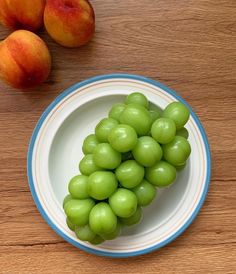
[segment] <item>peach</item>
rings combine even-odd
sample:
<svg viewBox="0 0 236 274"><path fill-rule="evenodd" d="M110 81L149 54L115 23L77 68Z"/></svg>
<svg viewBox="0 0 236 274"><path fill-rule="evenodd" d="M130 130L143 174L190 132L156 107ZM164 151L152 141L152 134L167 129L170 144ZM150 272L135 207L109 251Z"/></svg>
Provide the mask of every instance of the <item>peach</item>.
<svg viewBox="0 0 236 274"><path fill-rule="evenodd" d="M95 30L95 17L93 8L91 4L86 0L47 0L44 13L44 23L47 31L52 38L58 43L63 46L68 47L78 47L87 43L91 39L93 34Z"/></svg>
<svg viewBox="0 0 236 274"><path fill-rule="evenodd" d="M40 84L45 81L49 74L51 69L51 57L48 49L46 45L40 37L33 33L29 31L23 30L17 30L10 35L3 41L0 44L0 54L1 58L0 67L0 78L2 79L10 85L17 88L27 88L35 86Z"/></svg>
<svg viewBox="0 0 236 274"><path fill-rule="evenodd" d="M43 24L43 14L45 6L46 0L0 0L0 22L4 25L12 29L24 29L32 31L38 30Z"/></svg>

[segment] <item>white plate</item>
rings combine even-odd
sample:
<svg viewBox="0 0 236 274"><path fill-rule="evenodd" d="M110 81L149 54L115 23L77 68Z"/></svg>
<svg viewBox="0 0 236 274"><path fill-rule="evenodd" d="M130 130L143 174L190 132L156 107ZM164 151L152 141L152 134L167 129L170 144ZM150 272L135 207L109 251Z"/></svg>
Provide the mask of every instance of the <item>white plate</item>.
<svg viewBox="0 0 236 274"><path fill-rule="evenodd" d="M206 196L210 180L211 166L209 145L203 128L197 116L191 111L190 119L187 125L192 151L187 167L179 174L177 180L169 189L159 190L156 200L148 207L144 209L144 217L141 223L133 227L125 229L120 237L112 241L107 241L100 245L95 246L77 239L72 231L67 228L65 217L62 207L63 198L68 193L67 186L69 179L78 173L78 164L83 155L81 149L84 138L89 134L93 133L95 126L101 118L106 117L113 103L121 102L126 95L132 92L143 92L151 102L163 108L172 101L181 101L189 107L186 102L173 91L159 83L144 77L126 74L114 74L95 77L79 83L68 89L55 99L42 115L33 133L28 154L28 175L30 188L35 202L40 212L51 227L67 241L83 250L99 255L118 257L127 257L146 253L159 248L169 243L184 231L197 215L203 203Z"/></svg>

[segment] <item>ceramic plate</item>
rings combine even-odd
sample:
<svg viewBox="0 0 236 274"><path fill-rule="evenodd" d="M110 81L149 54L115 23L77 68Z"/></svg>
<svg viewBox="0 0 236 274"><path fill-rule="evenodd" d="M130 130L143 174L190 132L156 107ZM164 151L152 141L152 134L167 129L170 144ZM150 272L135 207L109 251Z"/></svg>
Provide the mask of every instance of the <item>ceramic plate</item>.
<svg viewBox="0 0 236 274"><path fill-rule="evenodd" d="M77 239L72 231L67 228L62 205L63 198L68 192L67 187L69 179L78 173L78 164L83 156L81 148L84 138L89 134L93 133L96 125L100 120L108 115L108 111L114 103L122 102L126 95L132 92L141 92L146 95L151 103L162 108L174 101L179 101L190 107L185 101L172 90L153 80L141 76L125 74L112 74L95 77L79 83L66 90L52 102L42 115L33 133L28 152L28 179L33 198L40 212L49 225L64 239L75 246L85 251L99 255L115 257L125 257L138 255L150 252L164 246L173 240L185 230L194 219L199 211L206 196L210 180L211 166L209 145L203 128L196 114L192 111L187 127L190 135L189 140L192 148L192 152L186 168L180 172L175 183L170 187L164 190L158 190L158 195L152 204L144 209L144 217L141 223L133 227L125 228L121 236L113 241L107 241L100 245L95 246Z"/></svg>

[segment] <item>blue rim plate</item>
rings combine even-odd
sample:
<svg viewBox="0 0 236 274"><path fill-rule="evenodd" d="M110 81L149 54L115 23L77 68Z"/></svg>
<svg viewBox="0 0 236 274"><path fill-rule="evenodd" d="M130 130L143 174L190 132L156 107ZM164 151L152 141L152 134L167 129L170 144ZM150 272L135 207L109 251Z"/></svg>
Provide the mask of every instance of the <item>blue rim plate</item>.
<svg viewBox="0 0 236 274"><path fill-rule="evenodd" d="M90 253L102 256L115 257L119 258L126 257L135 256L148 253L154 250L156 250L166 245L178 237L192 222L195 218L199 212L203 204L207 194L210 182L211 172L211 162L210 149L206 134L202 125L199 119L196 114L192 111L191 107L179 96L172 90L164 85L158 82L148 78L141 76L129 74L109 74L94 77L78 83L67 89L58 96L46 109L43 113L38 122L33 132L30 142L28 152L27 164L27 168L28 180L32 196L37 207L42 216L55 232L67 241L73 245L81 249ZM119 78L137 80L146 83L150 84L163 90L173 96L177 100L188 106L191 112L191 115L197 125L204 143L204 147L206 152L206 166L207 168L204 187L202 194L197 206L194 211L188 219L186 223L178 229L175 234L163 241L155 245L138 251L132 252L128 252L120 253L105 251L97 250L80 244L69 237L65 234L53 223L40 202L36 192L33 177L32 169L32 165L33 153L36 139L38 135L40 129L45 120L49 114L55 107L58 103L62 101L65 97L79 88L98 81L110 79L116 79Z"/></svg>

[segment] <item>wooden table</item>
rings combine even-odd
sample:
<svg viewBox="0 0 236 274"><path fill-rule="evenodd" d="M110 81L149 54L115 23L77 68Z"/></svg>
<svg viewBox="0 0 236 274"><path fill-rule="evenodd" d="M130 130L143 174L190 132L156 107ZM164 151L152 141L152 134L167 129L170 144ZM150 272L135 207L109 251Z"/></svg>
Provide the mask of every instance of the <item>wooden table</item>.
<svg viewBox="0 0 236 274"><path fill-rule="evenodd" d="M0 211L1 218L0 249L0 273L87 273L236 273L236 140L236 0L144 0L140 1L134 0L92 0L96 12L97 28L93 41L88 45L78 49L66 49L54 43L43 30L40 35L47 42L53 57L53 70L47 82L40 87L30 91L18 91L0 83ZM206 130L211 147L213 164L211 185L207 199L200 213L194 222L183 235L166 247L147 255L128 259L113 259L98 257L86 253L70 245L57 235L45 222L36 208L31 196L27 182L26 167L27 148L32 131L43 110L55 97L72 84L95 75L114 72L124 72L144 75L160 81L174 89L189 102L200 118ZM10 33L1 25L0 30L0 39L3 39Z"/></svg>

